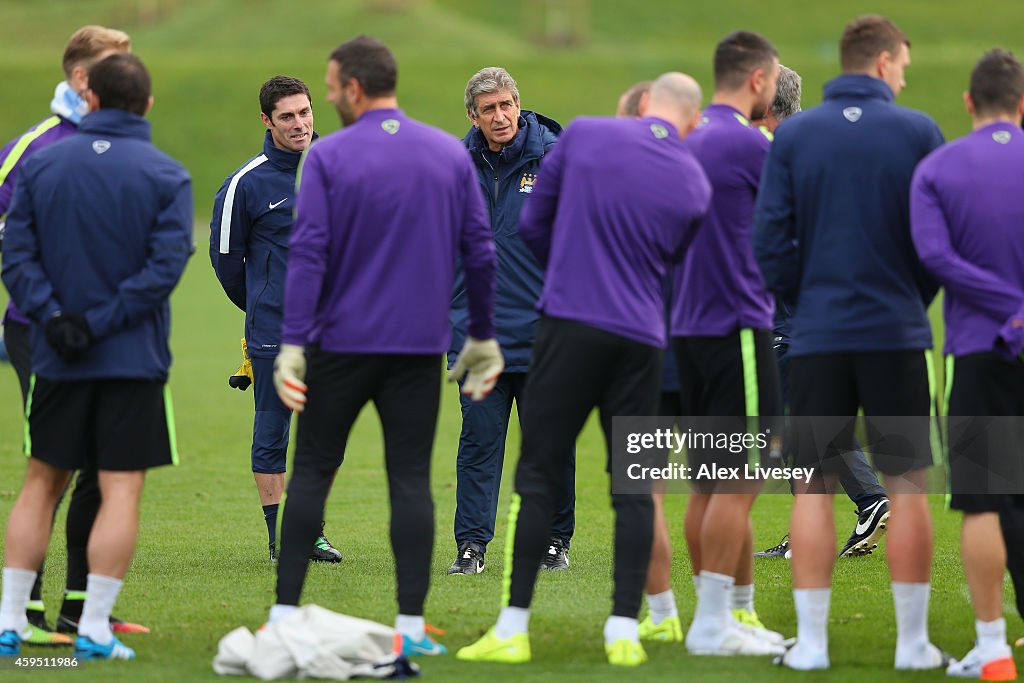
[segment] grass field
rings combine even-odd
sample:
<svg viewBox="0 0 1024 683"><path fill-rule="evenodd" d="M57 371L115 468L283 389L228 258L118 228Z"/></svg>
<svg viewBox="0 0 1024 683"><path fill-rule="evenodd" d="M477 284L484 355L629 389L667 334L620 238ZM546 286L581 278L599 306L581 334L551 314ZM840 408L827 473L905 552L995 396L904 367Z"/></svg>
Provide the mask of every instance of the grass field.
<svg viewBox="0 0 1024 683"><path fill-rule="evenodd" d="M140 654L138 662L95 665L67 675L101 682L122 675L145 681L214 680L210 664L219 637L238 625L259 626L273 600L274 573L265 556L265 530L248 465L253 398L228 388L225 379L236 366L242 316L228 303L213 276L205 251L211 199L224 176L257 151L261 137L255 94L266 77L284 71L306 79L312 88L320 133L337 129L337 119L322 100L324 59L337 42L364 30L393 45L401 65L400 102L409 113L460 135L467 127L460 104L466 78L483 65L502 63L519 79L525 105L566 122L581 114L611 113L617 95L632 82L671 69L690 71L710 90L710 53L718 38L739 27L762 31L777 43L783 61L804 74L804 106L819 101L821 84L836 72L836 41L844 21L864 11L883 9L902 25L915 43L903 103L931 112L950 138L968 130L959 99L974 59L994 43L1020 50L1024 2L908 0L881 8L876 3L730 2L591 2L591 42L577 51L534 46L522 37L525 3L483 3L466 0L422 0L403 13L368 12L364 0L281 4L265 0L151 0L0 0L0 140L11 138L42 117L59 74L59 53L69 33L84 23L103 23L128 29L154 75L157 103L152 114L155 142L186 164L195 179L198 249L174 298L173 387L182 465L153 472L147 483L139 548L115 612L153 627L153 634L125 638ZM437 680L520 679L600 682L624 675L605 664L600 630L611 603L611 522L603 443L593 420L578 440L577 525L570 572L541 576L532 619L534 663L520 668L457 663L451 656L423 662L424 674ZM940 672L895 676L891 670L894 636L893 611L884 559L880 555L838 563L831 613L832 671L807 677L772 668L766 661L690 657L680 645L649 645L650 664L632 675L647 680L902 680L941 680ZM379 426L371 409L360 418L327 509L328 535L347 557L341 567L312 567L304 600L390 624L395 610ZM444 640L452 649L470 642L492 624L499 603L503 543L493 542L483 576L449 578L444 573L455 551L451 536L459 417L455 390L445 386L435 452L433 485L437 538L427 620L449 631ZM957 656L967 651L973 638L973 623L958 554L958 516L944 511L941 497L933 501L936 551L930 624L934 642ZM13 371L0 365L0 541L24 471L19 400ZM758 609L770 627L791 636L795 631L788 563L775 561L757 564ZM774 544L786 530L790 499L765 495L755 508L756 547ZM62 517L52 542L45 592L53 619L63 582ZM693 596L685 551L675 557L674 585L684 620L692 614ZM684 496L671 496L668 505L674 545L681 550ZM837 499L837 536L843 541L855 520L848 499ZM52 672L2 672L4 680L40 681L58 678ZM1024 634L1007 586L1006 609L1011 639ZM496 539L503 539L510 486L503 491ZM157 20L139 17L138 5L157 7ZM518 431L512 428L508 452L518 453Z"/></svg>

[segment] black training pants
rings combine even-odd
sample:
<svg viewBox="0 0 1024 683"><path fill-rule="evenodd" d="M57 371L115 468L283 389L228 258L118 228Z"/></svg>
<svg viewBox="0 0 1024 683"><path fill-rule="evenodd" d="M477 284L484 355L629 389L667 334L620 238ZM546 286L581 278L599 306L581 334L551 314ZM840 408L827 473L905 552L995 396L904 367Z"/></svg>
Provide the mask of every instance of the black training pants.
<svg viewBox="0 0 1024 683"><path fill-rule="evenodd" d="M526 609L531 603L537 573L547 544L563 474L576 439L594 406L598 407L607 448L608 470L611 466L612 417L657 415L661 375L662 350L576 322L545 317L538 323L537 335L522 408L522 448L515 479L516 495L510 515L509 534L515 536L512 557L506 556L506 581L511 581L507 605ZM614 547L615 553L613 615L636 618L641 604L653 534L653 504L650 495L612 495L612 504L616 514Z"/></svg>
<svg viewBox="0 0 1024 683"><path fill-rule="evenodd" d="M396 568L399 614L421 615L428 588L434 536L434 510L430 487L430 462L438 412L442 361L440 355L394 355L338 354L312 349L308 350L307 405L298 422L295 457L283 515L277 591L277 604L298 605L307 570L309 550L319 533L332 476L342 462L349 432L363 405L372 400L382 423L391 508L390 533Z"/></svg>

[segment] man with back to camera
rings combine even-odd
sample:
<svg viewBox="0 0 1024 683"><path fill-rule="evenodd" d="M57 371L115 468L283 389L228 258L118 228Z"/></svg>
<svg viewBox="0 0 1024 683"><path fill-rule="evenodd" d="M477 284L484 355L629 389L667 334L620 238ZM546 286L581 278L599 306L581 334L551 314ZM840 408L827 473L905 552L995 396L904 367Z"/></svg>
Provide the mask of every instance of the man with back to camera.
<svg viewBox="0 0 1024 683"><path fill-rule="evenodd" d="M542 313L523 412L523 440L509 520L511 553L506 554L504 602L496 624L481 639L457 652L460 660L524 663L531 659L528 625L535 582L568 453L593 408L598 406L607 448L607 469L612 467L612 423L615 416L651 416L657 407L662 351L666 343L662 283L669 263L678 260L700 224L711 197L705 174L680 142L698 123L701 97L699 85L690 76L669 72L652 84L647 118L577 118L545 160L531 200L524 209L519 233L545 270L545 286L538 306ZM653 522L651 496L613 492L612 504L615 511L613 608L604 628L605 651L611 665L636 666L647 660L638 638L637 620L650 550ZM621 174L609 174L606 162L607 149L618 149Z"/></svg>
<svg viewBox="0 0 1024 683"><path fill-rule="evenodd" d="M330 55L325 77L329 97L345 127L314 144L303 163L287 273L281 349L275 362L274 383L285 406L300 411L292 476L288 484L276 594L269 621L283 619L296 610L308 568L307 549L317 535L331 481L344 458L349 431L364 404L372 400L381 419L391 515L390 530L397 582L399 653L405 655L440 655L447 650L427 635L423 612L429 581L434 535L434 510L430 487L430 461L439 405L441 356L448 348L450 330L448 316L457 258L461 257L468 297L469 337L449 377L464 380L461 390L479 401L492 389L503 367L501 351L494 337L494 249L476 174L464 147L454 137L407 117L396 104L397 66L392 52L377 39L361 35L338 46Z"/></svg>
<svg viewBox="0 0 1024 683"><path fill-rule="evenodd" d="M259 94L262 121L266 129L262 151L225 179L215 198L210 239L210 256L216 275L229 299L246 314L243 344L243 369L249 364L254 390L255 413L251 454L251 464L268 532L270 560L276 561L276 533L278 510L284 488L287 452L292 411L281 402L273 386L273 361L279 347L288 243L293 221L296 174L302 154L317 137L313 129L313 114L308 87L299 79L278 75L264 83ZM310 560L340 563L342 557L321 532L311 548ZM246 390L248 382L237 383L231 385Z"/></svg>
<svg viewBox="0 0 1024 683"><path fill-rule="evenodd" d="M489 210L496 255L496 334L505 359L505 370L491 393L479 402L460 393L463 421L458 450L455 531L457 554L448 574L475 574L484 571L486 546L493 539L508 422L514 400L520 413L537 321L536 305L543 285L543 272L519 236L519 213L530 195L542 158L554 145L562 129L557 122L531 111L521 111L518 86L505 69L490 66L474 74L466 84L465 109L473 126L463 141L472 156ZM542 569L563 570L569 567L568 549L574 528L575 449L562 482L548 550L543 559ZM449 362L453 365L466 337L466 294L461 272L457 277L450 317L453 331Z"/></svg>
<svg viewBox="0 0 1024 683"><path fill-rule="evenodd" d="M92 459L99 473L101 504L89 537L87 593L74 645L77 659L134 659L135 652L115 638L109 618L134 552L138 530L140 500L146 469L178 462L168 387L170 312L168 298L181 276L192 250L193 215L191 180L182 166L150 144L150 125L143 117L152 104L150 76L141 61L131 54L115 54L93 65L87 95L90 110L76 135L37 153L24 164L8 217L2 278L17 306L33 322L32 346L34 375L26 408L29 466L24 485L8 521L0 614L0 654L18 655L30 590L46 547L53 506L74 470Z"/></svg>
<svg viewBox="0 0 1024 683"><path fill-rule="evenodd" d="M77 30L68 41L62 59L65 79L57 85L50 106L52 115L10 142L0 152L0 218L8 212L21 166L32 154L75 133L82 118L89 110L84 98L88 85L89 68L95 63L109 55L130 51L131 43L129 36L120 30L90 24ZM62 633L76 633L84 599L89 569L87 551L89 533L101 502L97 474L89 462L79 471L70 501L66 524L67 563L66 588L56 625L58 633L53 633L47 624L42 596L43 562L40 567L28 607L26 633L21 634L24 641L34 645L72 645L72 639ZM30 333L30 322L10 300L8 304L3 323L4 337L12 366L18 377L23 407L27 400L32 371ZM147 633L149 628L111 617L115 632ZM0 242L3 234L3 224L0 220Z"/></svg>
<svg viewBox="0 0 1024 683"><path fill-rule="evenodd" d="M1010 52L993 48L974 67L964 101L972 120L973 132L934 151L916 167L910 193L911 230L915 248L926 269L944 286L948 397L951 496L950 507L963 512L961 556L976 618L976 644L961 661L952 661L946 671L951 676L990 680L1016 680L1017 673L1002 614L1003 582L1008 546L1019 546L1024 539L1011 525L1005 537L1000 528L1000 513L1005 510L1018 514L1024 507L1020 486L1022 442L1018 416L1024 415L1024 246L1020 231L1024 221L1024 135L1020 127L1024 110L1024 67ZM988 475L1009 473L1018 490L992 490Z"/></svg>
<svg viewBox="0 0 1024 683"><path fill-rule="evenodd" d="M860 407L866 416L907 416L911 429L885 452L874 453L874 464L885 475L892 511L887 548L897 622L895 669L933 669L944 665L944 654L929 641L927 623L932 552L931 521L925 491L927 468L933 463L928 417L934 409L935 392L931 364L932 335L927 308L937 289L924 271L911 243L908 214L910 181L916 164L943 141L939 128L927 115L894 105L893 99L904 86L904 71L910 61L908 38L894 23L878 15L866 15L846 25L840 44L841 75L824 86L824 102L780 126L768 156L755 210L754 248L768 288L784 300L798 303L791 327L791 416L837 416L845 426L821 453L814 446L809 421L797 422L796 465L816 468L811 482L797 483L791 522L793 583L798 625L797 641L778 662L791 668L804 670L829 668L827 625L835 554L832 498L821 493L833 490L841 453L854 448L852 426Z"/></svg>
<svg viewBox="0 0 1024 683"><path fill-rule="evenodd" d="M856 448L844 458L838 476L845 493L857 507L858 521L840 552L839 557L856 557L870 554L878 545L887 526L889 517L889 504L876 473L867 461L862 449ZM774 139L774 132L780 123L801 110L801 80L799 74L781 64L776 95L764 118L753 121L770 139ZM790 320L796 305L775 298L776 310L774 322L774 344L778 362L781 392L784 407L789 405L789 340ZM791 553L788 532L779 544L755 554L755 557L790 559Z"/></svg>

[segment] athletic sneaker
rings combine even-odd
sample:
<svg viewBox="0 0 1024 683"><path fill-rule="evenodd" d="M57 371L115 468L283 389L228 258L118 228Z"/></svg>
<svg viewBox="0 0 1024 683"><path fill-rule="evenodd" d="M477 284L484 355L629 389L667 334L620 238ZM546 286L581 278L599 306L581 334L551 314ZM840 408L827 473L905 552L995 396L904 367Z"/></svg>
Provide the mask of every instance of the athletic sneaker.
<svg viewBox="0 0 1024 683"><path fill-rule="evenodd" d="M785 651L784 645L770 642L743 629L731 625L717 634L705 634L695 633L692 625L686 637L686 648L692 655L703 655L731 656L735 655L748 656L782 655Z"/></svg>
<svg viewBox="0 0 1024 683"><path fill-rule="evenodd" d="M475 575L483 572L485 568L485 559L484 552L480 546L471 542L465 542L459 545L457 556L449 568L447 574L452 575L460 574L463 575Z"/></svg>
<svg viewBox="0 0 1024 683"><path fill-rule="evenodd" d="M107 660L114 659L131 660L136 658L135 651L126 646L115 637L105 645L100 645L87 636L78 636L75 641L75 658L82 660Z"/></svg>
<svg viewBox="0 0 1024 683"><path fill-rule="evenodd" d="M7 630L0 633L0 656L13 657L20 654L21 639L16 631L12 630Z"/></svg>
<svg viewBox="0 0 1024 683"><path fill-rule="evenodd" d="M929 642L924 642L914 646L902 649L897 648L895 659L894 668L898 670L929 670L941 668L945 669L953 659L933 644Z"/></svg>
<svg viewBox="0 0 1024 683"><path fill-rule="evenodd" d="M613 665L622 666L637 666L647 661L647 656L642 646L639 642L626 638L622 638L617 640L610 644L606 644L605 648L609 663Z"/></svg>
<svg viewBox="0 0 1024 683"><path fill-rule="evenodd" d="M489 662L494 662L514 664L530 662L531 654L528 633L518 633L506 639L498 639L495 633L496 629L492 628L476 642L460 649L456 655L457 659L464 661Z"/></svg>
<svg viewBox="0 0 1024 683"><path fill-rule="evenodd" d="M885 532L890 514L890 507L888 499L882 498L858 513L858 521L853 531L839 555L840 558L862 556L867 555L877 548L878 544Z"/></svg>
<svg viewBox="0 0 1024 683"><path fill-rule="evenodd" d="M442 655L447 653L447 648L443 645L433 640L429 635L425 633L423 639L416 641L412 640L409 636L396 632L395 635L395 647L396 653L404 657L415 656L433 656Z"/></svg>
<svg viewBox="0 0 1024 683"><path fill-rule="evenodd" d="M541 563L540 569L555 571L566 570L569 568L568 547L565 541L554 536L550 541L547 551Z"/></svg>
<svg viewBox="0 0 1024 683"><path fill-rule="evenodd" d="M114 633L123 633L146 634L150 633L150 629L143 625L124 621L118 618L111 616L110 621L111 628ZM78 630L80 616L74 616L63 614L60 614L56 623L57 632L72 634L77 634Z"/></svg>
<svg viewBox="0 0 1024 683"><path fill-rule="evenodd" d="M30 622L21 635L22 642L33 645L50 647L71 646L73 642L72 638L67 635L42 628Z"/></svg>
<svg viewBox="0 0 1024 683"><path fill-rule="evenodd" d="M789 534L787 533L778 544L772 547L754 554L755 558L792 559L792 552L790 547Z"/></svg>
<svg viewBox="0 0 1024 683"><path fill-rule="evenodd" d="M271 563L275 565L278 561L278 558L276 544L268 544L269 552L269 558Z"/></svg>
<svg viewBox="0 0 1024 683"><path fill-rule="evenodd" d="M332 563L338 563L342 562L342 554L329 542L324 533L325 522L322 522L321 532L315 542L309 559L313 561Z"/></svg>
<svg viewBox="0 0 1024 683"><path fill-rule="evenodd" d="M785 651L783 655L775 658L772 664L784 666L791 669L803 671L830 669L830 662L827 649L815 649L802 647L798 640Z"/></svg>
<svg viewBox="0 0 1024 683"><path fill-rule="evenodd" d="M758 617L756 611L752 612L745 609L735 609L731 611L731 615L737 627L761 639L774 644L782 644L785 639L780 633L767 629Z"/></svg>
<svg viewBox="0 0 1024 683"><path fill-rule="evenodd" d="M952 659L946 671L948 676L975 679L990 681L1009 681L1017 679L1017 672L1011 649L1005 643L1002 648L989 652L983 652L976 646L961 660Z"/></svg>
<svg viewBox="0 0 1024 683"><path fill-rule="evenodd" d="M680 620L678 616L668 617L656 624L652 620L649 614L638 626L638 635L641 640L668 642L683 642L683 637Z"/></svg>

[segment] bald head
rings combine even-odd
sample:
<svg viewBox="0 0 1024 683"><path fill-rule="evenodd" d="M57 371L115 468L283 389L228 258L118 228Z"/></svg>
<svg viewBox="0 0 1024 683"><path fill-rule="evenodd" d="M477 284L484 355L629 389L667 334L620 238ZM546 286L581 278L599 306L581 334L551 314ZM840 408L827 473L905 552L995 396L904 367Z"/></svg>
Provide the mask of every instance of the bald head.
<svg viewBox="0 0 1024 683"><path fill-rule="evenodd" d="M702 91L697 81L688 75L678 72L669 72L658 77L651 85L647 115L662 118L676 125L682 138L696 126L699 119L702 101Z"/></svg>

